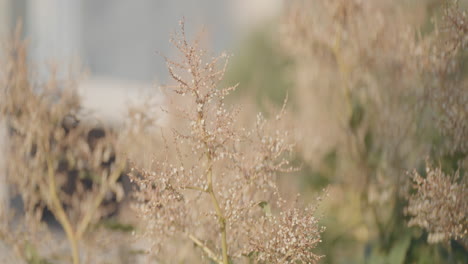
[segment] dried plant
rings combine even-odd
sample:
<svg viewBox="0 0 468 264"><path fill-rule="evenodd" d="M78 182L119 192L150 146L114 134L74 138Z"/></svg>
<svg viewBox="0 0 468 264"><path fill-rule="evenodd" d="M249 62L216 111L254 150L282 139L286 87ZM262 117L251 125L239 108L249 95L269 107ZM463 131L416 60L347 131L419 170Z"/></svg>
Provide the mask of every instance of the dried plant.
<svg viewBox="0 0 468 264"><path fill-rule="evenodd" d="M421 60L416 53L424 51L424 42L418 43L416 33L407 17L403 15L397 5L391 5L385 1L349 1L335 0L333 1L293 1L284 17L283 26L283 44L285 51L291 54L296 63L293 77L296 82L298 101L300 105L299 122L304 123L308 118L317 116L310 132L321 131L326 140L338 145L343 154L351 156L358 169L357 173L362 175L363 165L370 154L366 152L378 150L392 162L401 162L401 156L408 158L408 153L416 151L415 146L408 148L406 143L410 142L417 128L415 124L416 116L421 110L422 104L418 101L425 90L420 86L421 78L417 68ZM314 152L313 143L308 143L303 151L306 157L313 156L309 152ZM351 184L362 185L362 181L353 177ZM317 100L316 104L311 104L309 100ZM331 133L327 130L338 131Z"/></svg>
<svg viewBox="0 0 468 264"><path fill-rule="evenodd" d="M446 242L452 239L463 241L466 249L467 202L465 198L468 192L464 170L466 170L468 133L467 125L468 115L468 83L462 65L466 59L468 40L468 22L466 11L461 11L457 1L446 1L441 20L441 25L437 26L433 38L429 43L428 52L422 65L423 72L428 75L428 84L426 88L427 101L436 114L434 116L437 126L443 137L444 144L437 149L436 153L443 157L444 153L448 151L449 155L458 154L454 159L456 172L450 176L441 168L436 168L426 165L427 178L423 178L416 172L412 173L416 193L410 197L407 211L412 217L408 224L412 226L421 226L429 232L428 243Z"/></svg>
<svg viewBox="0 0 468 264"><path fill-rule="evenodd" d="M172 119L174 128L168 131L163 130L163 135L172 134L172 141L165 139L165 146L161 160L154 160L151 168L146 169L136 166L132 169L131 178L136 184L135 196L138 202L134 207L145 222L146 228L142 235L153 241L153 250L162 261L169 261L169 255L174 256L176 246L178 252L186 245L194 244L212 261L225 264L248 258L264 263L316 263L321 257L312 251L320 241L321 230L315 217L315 206L300 209L297 203L287 202L281 194L276 182L279 173L295 171L287 159L293 149L286 130L276 129L259 113L254 127L250 129L238 126L240 110L226 106L224 100L235 87L219 88L219 83L223 78L228 58L226 54L211 59L199 45L199 37L192 44L186 40L183 21L180 32L170 40L180 53L181 62L166 59L170 76L175 81L175 85L166 87L172 104L168 112ZM282 117L281 113L275 117L278 123Z"/></svg>
<svg viewBox="0 0 468 264"><path fill-rule="evenodd" d="M184 24L171 39L179 57L175 60L164 57L173 85L162 87L167 98L161 111L155 96L129 110L129 121L120 133L88 123L75 90L77 83L52 67L48 81L34 74L27 60L26 47L17 34L0 58L0 121L7 125L6 180L12 191L10 198L19 195L24 206L24 213L0 208L0 240L27 262L100 263L115 251L124 252L119 246L108 242L122 240L121 236L99 228L103 219L115 213L123 195L120 179L127 165L125 157L132 161L129 174L134 188L131 218L135 213L143 220L135 232L141 240L131 245L132 249L150 241L149 254L159 263L317 263L326 255L329 262L397 263L418 262L424 254L433 262L457 262L457 254L466 257L467 242L467 206L466 197L468 93L467 67L468 17L455 1L421 0L423 8L400 1L376 0L294 0L287 4L279 37L282 50L292 62L287 66L296 90L292 92L294 111L285 108L287 99L278 114L252 115L252 110L225 101L238 86L222 87L230 55L213 56L201 47L201 35L192 42L186 40ZM291 190L296 182L286 176L292 173L325 178L318 190L329 183L333 201L319 224L316 201L307 206L307 195L300 196ZM69 243L70 253L61 254L62 235L45 221L50 216L59 223ZM424 166L424 156L439 167L426 166L426 174L415 172L404 178L405 171ZM85 247L93 247L96 254L85 259ZM303 173L294 166L299 160L305 162ZM335 224L324 234L322 225ZM291 124L299 129L290 134ZM255 67L248 67L255 77Z"/></svg>
<svg viewBox="0 0 468 264"><path fill-rule="evenodd" d="M466 198L467 187L466 178L460 179L459 171L449 176L442 172L441 168L434 168L429 165L426 168L426 177L422 177L418 172L414 171L411 175L414 185L415 193L409 197L408 207L406 209L411 218L408 224L411 226L418 226L424 228L429 232L428 239L428 243L446 242L452 239L463 239L467 235L468 221L468 202Z"/></svg>
<svg viewBox="0 0 468 264"><path fill-rule="evenodd" d="M329 153L335 153L340 159L336 169L337 185L346 192L358 192L360 196L362 215L372 212L371 222L363 217L359 220L363 225L375 227L380 238L393 234L384 230L391 217L393 211L381 205L386 204L391 208L396 206L395 199L399 194L403 181L401 175L402 168L412 167L419 160L419 155L427 150L427 146L420 144L415 138L420 129L418 120L425 105L420 100L424 94L419 66L422 60L417 54L426 51L425 41L418 42L416 31L402 9L386 1L361 1L357 0L345 1L340 0L326 1L293 1L288 8L283 20L283 48L295 61L292 79L295 79L297 100L300 110L296 121L305 133L300 137L302 157L314 167ZM310 134L320 138L327 143L317 146L317 139Z"/></svg>
<svg viewBox="0 0 468 264"><path fill-rule="evenodd" d="M446 1L441 21L441 25L437 25L436 31L430 45L428 54L425 58L423 69L428 76L430 81L427 87L427 92L430 104L437 113L436 119L437 125L447 142L447 148L454 152L468 152L468 110L468 81L466 77L466 70L463 72L463 63L465 63L468 44L468 19L466 11L462 11L458 5L458 1Z"/></svg>
<svg viewBox="0 0 468 264"><path fill-rule="evenodd" d="M111 131L90 126L78 120L76 116L80 113L80 101L74 89L76 82L59 80L52 70L50 80L43 83L36 80L27 63L26 44L20 40L18 31L3 55L1 78L0 112L9 130L7 154L7 181L20 196L24 205L25 223L14 227L13 222L4 228L18 228L21 236L15 239L26 241L19 245L21 254L26 254L28 246L39 247L38 237L49 231L42 220L45 212L50 212L63 229L70 245L72 260L74 264L80 263L80 242L85 238L89 227L115 210L104 205L115 199L122 199L123 189L118 182L126 163L118 154L117 143L118 137Z"/></svg>
<svg viewBox="0 0 468 264"><path fill-rule="evenodd" d="M403 172L420 166L428 155L432 161L444 161L451 170L459 170L461 182L465 176L460 164L466 161L468 86L466 71L467 24L466 13L458 5L458 1L424 1L416 7L402 1L318 0L296 0L288 5L282 21L281 43L284 51L294 62L291 78L295 81L295 102L299 104L296 120L303 133L298 135L301 155L311 168L321 171L306 177L323 177L342 198L357 196L359 203L355 206L358 211L352 221L346 217L342 218L343 224L353 222L353 227L336 233L335 237L325 237L325 249L330 258L348 258L334 242L346 237L360 245L366 261L373 258L391 263L392 251L400 247L403 261L410 261L419 249L415 237L400 236L400 232L410 233L403 212L410 181ZM334 216L349 210L350 204L346 200L346 206L340 204L328 211L325 218L332 222L336 221ZM461 197L466 196L466 188L460 188ZM316 136L320 137L324 143L317 144ZM453 214L465 215L464 209ZM333 161L331 166L327 162L331 156Z"/></svg>

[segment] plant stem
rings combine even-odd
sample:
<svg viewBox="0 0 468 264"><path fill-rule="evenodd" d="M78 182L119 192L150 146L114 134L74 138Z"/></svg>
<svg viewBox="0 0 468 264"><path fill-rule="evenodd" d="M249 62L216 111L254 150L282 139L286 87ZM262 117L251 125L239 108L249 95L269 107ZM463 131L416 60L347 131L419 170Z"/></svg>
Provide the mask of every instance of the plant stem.
<svg viewBox="0 0 468 264"><path fill-rule="evenodd" d="M223 214L213 189L212 176L212 159L211 154L208 150L208 155L207 153L209 167L208 169L207 176L208 186L207 191L210 195L217 214L220 227L221 236L222 242L222 250L223 264L229 264L228 253L227 237L226 226L226 220Z"/></svg>
<svg viewBox="0 0 468 264"><path fill-rule="evenodd" d="M207 134L205 126L202 122L204 117L203 112L198 112L198 122L200 126L203 137L203 142L206 149L206 153L208 169L207 172L207 187L206 191L210 196L213 204L215 208L218 220L220 227L222 247L222 252L223 264L229 264L228 251L227 237L226 226L226 219L222 211L213 189L213 174L212 169L213 161L212 152L212 148L210 148L208 143L206 139ZM196 94L197 100L200 97Z"/></svg>
<svg viewBox="0 0 468 264"><path fill-rule="evenodd" d="M99 192L95 198L90 208L86 211L84 216L80 222L77 229L76 236L80 239L83 235L92 219L95 213L101 204L106 194L109 189L109 187L117 182L121 172L124 168L125 164L123 162L119 167L114 170L110 176L110 178L102 181Z"/></svg>
<svg viewBox="0 0 468 264"><path fill-rule="evenodd" d="M224 263L220 260L218 258L214 252L212 251L198 239L194 236L190 234L187 236L198 246L203 249L203 250L207 255L210 258L214 261L219 264L220 264Z"/></svg>
<svg viewBox="0 0 468 264"><path fill-rule="evenodd" d="M73 229L69 219L65 212L57 193L55 180L55 176L52 159L49 157L47 157L48 179L49 188L50 196L52 204L52 209L58 221L59 221L65 232L71 248L72 254L73 264L79 264L80 262L79 258L78 241L77 237Z"/></svg>
<svg viewBox="0 0 468 264"><path fill-rule="evenodd" d="M206 189L198 187L190 186L186 186L182 188L193 190L194 190L202 192L206 192L205 193L207 192Z"/></svg>

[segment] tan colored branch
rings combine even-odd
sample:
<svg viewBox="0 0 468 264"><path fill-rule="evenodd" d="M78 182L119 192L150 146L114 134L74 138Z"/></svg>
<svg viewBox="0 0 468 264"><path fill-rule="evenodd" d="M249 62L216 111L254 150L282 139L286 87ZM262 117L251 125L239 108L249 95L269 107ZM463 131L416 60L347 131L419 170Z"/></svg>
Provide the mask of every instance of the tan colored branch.
<svg viewBox="0 0 468 264"><path fill-rule="evenodd" d="M220 206L213 189L212 170L212 158L210 153L209 151L207 155L209 167L207 174L207 180L208 186L207 191L210 195L213 205L214 205L220 226L221 237L222 241L222 246L223 264L227 264L229 263L228 254L227 235L226 228L226 220L224 215L220 207Z"/></svg>
<svg viewBox="0 0 468 264"><path fill-rule="evenodd" d="M213 204L215 208L220 228L222 244L222 250L223 264L229 264L228 251L227 237L226 226L226 219L222 211L213 189L213 181L212 164L213 162L211 150L209 146L204 137L204 144L207 151L206 155L207 159L208 168L207 173L207 187L206 191L210 196ZM202 125L203 115L200 111L198 121L202 130L202 134L205 136L207 135L204 124Z"/></svg>
<svg viewBox="0 0 468 264"><path fill-rule="evenodd" d="M101 204L110 186L116 183L121 173L124 168L125 164L122 162L117 169L112 172L108 181L102 181L99 192L97 196L93 201L91 208L85 212L85 214L81 221L79 222L76 234L79 239L81 239L84 233L88 227L95 214L97 210Z"/></svg>
<svg viewBox="0 0 468 264"><path fill-rule="evenodd" d="M79 255L78 242L79 240L74 231L70 221L68 217L58 196L56 188L55 175L52 158L47 157L48 181L49 192L52 205L51 209L63 228L65 232L71 248L72 254L73 264L80 264Z"/></svg>
<svg viewBox="0 0 468 264"><path fill-rule="evenodd" d="M215 253L211 250L202 242L194 236L190 234L189 233L188 237L207 254L208 257L214 261L219 264L223 264L223 262L217 257Z"/></svg>

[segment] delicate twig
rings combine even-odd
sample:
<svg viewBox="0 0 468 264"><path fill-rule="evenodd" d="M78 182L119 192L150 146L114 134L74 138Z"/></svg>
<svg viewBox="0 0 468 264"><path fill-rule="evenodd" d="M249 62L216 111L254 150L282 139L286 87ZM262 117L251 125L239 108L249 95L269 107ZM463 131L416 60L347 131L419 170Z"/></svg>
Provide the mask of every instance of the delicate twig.
<svg viewBox="0 0 468 264"><path fill-rule="evenodd" d="M194 236L190 234L187 236L198 246L203 249L203 250L207 255L210 258L214 261L219 264L223 264L223 263L216 255L213 251L209 249L206 245Z"/></svg>
<svg viewBox="0 0 468 264"><path fill-rule="evenodd" d="M104 181L101 183L101 187L99 192L97 196L94 200L92 205L90 209L86 211L86 213L83 218L80 222L78 226L76 234L78 238L81 238L83 234L86 230L95 213L99 207L102 203L108 190L108 187L114 184L118 179L121 173L125 166L125 163L122 162L117 169L114 170L110 177L109 181Z"/></svg>
<svg viewBox="0 0 468 264"><path fill-rule="evenodd" d="M54 213L64 230L69 241L71 248L72 254L73 264L79 264L78 238L75 233L69 219L65 212L57 193L55 179L55 174L52 160L48 155L47 159L48 179L50 196L52 204L52 209Z"/></svg>

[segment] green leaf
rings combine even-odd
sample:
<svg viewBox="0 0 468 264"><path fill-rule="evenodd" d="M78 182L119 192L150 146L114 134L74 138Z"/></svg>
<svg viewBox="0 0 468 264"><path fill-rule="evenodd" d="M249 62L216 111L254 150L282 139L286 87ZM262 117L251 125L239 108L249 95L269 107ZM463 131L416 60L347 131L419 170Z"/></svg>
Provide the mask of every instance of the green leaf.
<svg viewBox="0 0 468 264"><path fill-rule="evenodd" d="M391 264L401 264L405 263L406 256L411 240L411 236L408 234L404 236L401 239L397 240L391 249L388 256L388 263Z"/></svg>
<svg viewBox="0 0 468 264"><path fill-rule="evenodd" d="M24 249L25 253L26 261L28 264L50 264L52 263L48 261L40 256L37 251L35 247L31 243L27 242Z"/></svg>
<svg viewBox="0 0 468 264"><path fill-rule="evenodd" d="M378 248L374 248L371 254L365 263L370 264L386 264L386 257Z"/></svg>
<svg viewBox="0 0 468 264"><path fill-rule="evenodd" d="M368 154L372 151L374 142L373 141L373 136L371 131L369 130L367 130L365 136L364 141L366 149L366 151Z"/></svg>
<svg viewBox="0 0 468 264"><path fill-rule="evenodd" d="M125 232L131 232L135 230L134 226L133 225L121 223L116 220L109 219L101 222L101 225L106 228L111 230Z"/></svg>
<svg viewBox="0 0 468 264"><path fill-rule="evenodd" d="M271 216L271 208L268 202L264 201L263 201L258 204L263 210L267 216Z"/></svg>
<svg viewBox="0 0 468 264"><path fill-rule="evenodd" d="M358 129L362 122L364 118L364 112L365 114L364 108L361 103L357 100L353 100L352 107L352 113L349 121L349 125L352 130L352 131L356 131Z"/></svg>
<svg viewBox="0 0 468 264"><path fill-rule="evenodd" d="M323 157L323 161L326 166L328 170L333 171L336 169L337 163L337 152L336 148L333 148L333 149L326 153L327 154Z"/></svg>
<svg viewBox="0 0 468 264"><path fill-rule="evenodd" d="M148 253L144 250L140 249L135 249L133 250L129 250L129 254L134 255L145 255Z"/></svg>

